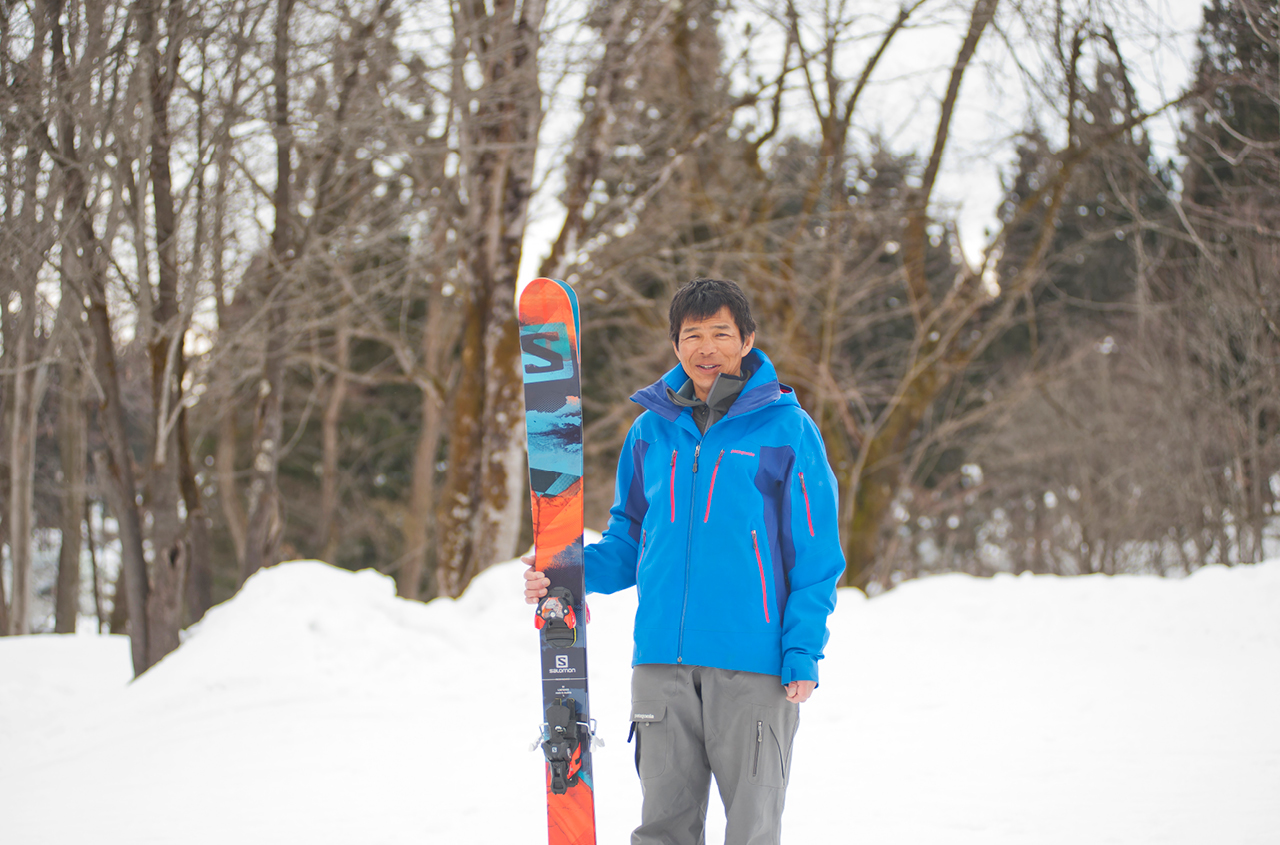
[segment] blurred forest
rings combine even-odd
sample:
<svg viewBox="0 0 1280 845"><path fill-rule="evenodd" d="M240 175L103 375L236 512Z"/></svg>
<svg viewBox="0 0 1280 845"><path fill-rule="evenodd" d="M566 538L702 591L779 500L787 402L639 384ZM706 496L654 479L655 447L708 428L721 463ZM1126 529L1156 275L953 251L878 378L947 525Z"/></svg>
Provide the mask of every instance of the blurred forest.
<svg viewBox="0 0 1280 845"><path fill-rule="evenodd" d="M664 322L671 292L698 274L739 280L754 302L763 347L821 427L840 483L847 584L873 593L933 571L1181 574L1207 564L1261 561L1280 484L1280 4L1266 0L1209 1L1184 86L1159 102L1137 68L1163 32L1158 0L906 0L902 3L683 0L22 0L0 3L0 634L74 630L78 614L130 636L138 674L177 646L179 633L261 567L300 556L393 574L404 597L457 596L480 570L527 547L529 536L514 296L522 260L572 284L582 300L589 528L605 527L618 448L638 409L627 397L674 364ZM979 251L939 187L965 165L947 150L983 132L1000 165L999 203ZM865 115L890 79L928 129L909 140ZM526 237L536 191L555 191L556 230L546 242ZM968 99L1006 85L1004 122L976 127ZM1175 153L1153 151L1152 120L1181 125ZM927 50L932 71L901 73L893 57Z"/></svg>

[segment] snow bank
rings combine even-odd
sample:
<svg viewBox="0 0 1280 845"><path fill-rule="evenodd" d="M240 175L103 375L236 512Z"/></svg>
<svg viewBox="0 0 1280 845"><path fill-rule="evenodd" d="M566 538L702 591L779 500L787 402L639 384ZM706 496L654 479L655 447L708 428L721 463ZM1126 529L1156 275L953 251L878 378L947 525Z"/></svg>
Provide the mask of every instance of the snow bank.
<svg viewBox="0 0 1280 845"><path fill-rule="evenodd" d="M131 685L127 640L93 636L0 639L0 775L6 845L147 843L413 843L459 841L516 845L546 842L540 755L526 751L539 722L536 644L529 610L519 599L521 564L512 561L484 572L461 599L419 604L396 599L391 580L372 572L350 573L316 562L293 562L261 572L231 601L212 610L169 658ZM1280 824L1280 561L1249 567L1204 569L1187 579L944 576L910 583L872 601L843 591L818 692L804 707L785 824L787 841L944 845L951 843L1275 843ZM638 814L639 792L625 738L633 593L591 597L592 708L608 745L597 752L599 842L625 842ZM714 805L708 842L723 838Z"/></svg>

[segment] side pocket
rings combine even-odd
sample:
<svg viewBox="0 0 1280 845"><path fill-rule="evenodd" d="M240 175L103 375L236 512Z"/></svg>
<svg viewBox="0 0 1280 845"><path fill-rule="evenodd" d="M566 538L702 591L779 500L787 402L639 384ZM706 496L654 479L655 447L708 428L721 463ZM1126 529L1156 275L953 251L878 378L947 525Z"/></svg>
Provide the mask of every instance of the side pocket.
<svg viewBox="0 0 1280 845"><path fill-rule="evenodd" d="M748 739L749 782L754 785L778 788L785 787L788 781L791 753L798 724L798 707L789 704L780 708L753 706L748 728Z"/></svg>
<svg viewBox="0 0 1280 845"><path fill-rule="evenodd" d="M770 621L767 583L756 531L752 529L751 534L755 556L758 567L762 593L762 602L765 622L770 623Z"/></svg>
<svg viewBox="0 0 1280 845"><path fill-rule="evenodd" d="M646 779L659 776L666 771L669 753L670 739L665 718L666 706L665 701L636 701L632 703L631 723L636 745L636 768L640 779Z"/></svg>
<svg viewBox="0 0 1280 845"><path fill-rule="evenodd" d="M790 706L793 708L794 715L789 734L785 746L779 746L782 753L783 777L784 786L789 782L789 776L791 759L794 748L794 742L798 731L800 719L800 707L794 704Z"/></svg>

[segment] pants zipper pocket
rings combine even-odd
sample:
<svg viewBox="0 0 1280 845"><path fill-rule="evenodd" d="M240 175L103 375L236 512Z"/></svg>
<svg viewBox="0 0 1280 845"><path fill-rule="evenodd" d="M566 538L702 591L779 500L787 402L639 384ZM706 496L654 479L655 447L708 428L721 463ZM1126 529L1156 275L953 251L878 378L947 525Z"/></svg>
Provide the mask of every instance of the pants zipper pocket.
<svg viewBox="0 0 1280 845"><path fill-rule="evenodd" d="M757 721L757 730L756 745L752 770L752 777L758 776L758 769L763 741L763 721Z"/></svg>

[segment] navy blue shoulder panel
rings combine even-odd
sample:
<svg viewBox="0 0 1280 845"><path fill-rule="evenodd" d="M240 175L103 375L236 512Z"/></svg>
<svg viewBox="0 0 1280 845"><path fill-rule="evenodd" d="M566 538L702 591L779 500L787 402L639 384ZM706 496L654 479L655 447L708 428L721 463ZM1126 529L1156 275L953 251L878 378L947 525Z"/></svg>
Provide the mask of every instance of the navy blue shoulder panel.
<svg viewBox="0 0 1280 845"><path fill-rule="evenodd" d="M650 443L638 437L634 441L631 456L633 471L625 502L624 511L630 522L629 534L638 545L640 543L642 530L641 526L648 506L645 494L644 462Z"/></svg>

